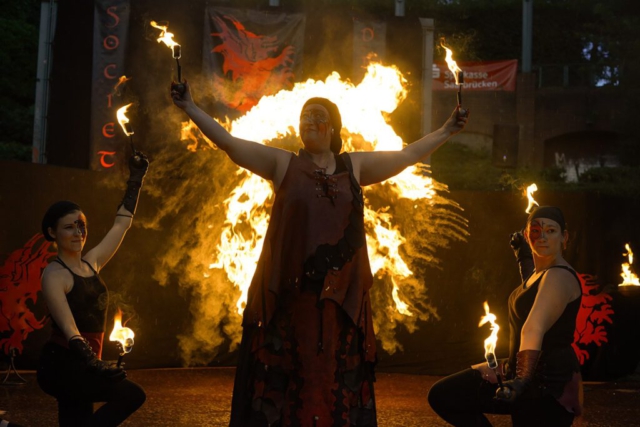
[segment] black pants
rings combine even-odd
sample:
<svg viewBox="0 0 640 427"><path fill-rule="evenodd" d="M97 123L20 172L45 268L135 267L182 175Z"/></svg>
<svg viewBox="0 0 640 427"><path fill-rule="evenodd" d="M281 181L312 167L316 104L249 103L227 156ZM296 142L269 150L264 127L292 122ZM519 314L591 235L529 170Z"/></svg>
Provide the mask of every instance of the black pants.
<svg viewBox="0 0 640 427"><path fill-rule="evenodd" d="M42 390L58 399L58 418L60 427L82 427L86 426L97 427L116 426L121 423L141 406L147 398L144 391L138 384L126 379L116 382L88 373L72 358L69 350L55 344L47 343L43 350L37 372L37 380ZM95 413L93 407L93 402L106 402Z"/></svg>
<svg viewBox="0 0 640 427"><path fill-rule="evenodd" d="M574 414L570 413L551 396L547 395L534 399L522 398L511 404L495 400L494 396L498 385L483 380L479 371L472 369L468 369L447 377L434 384L428 395L428 401L432 408L442 419L455 426L461 427L492 426L484 414L511 414L513 427L522 427L526 426L537 427L562 427L572 425Z"/></svg>

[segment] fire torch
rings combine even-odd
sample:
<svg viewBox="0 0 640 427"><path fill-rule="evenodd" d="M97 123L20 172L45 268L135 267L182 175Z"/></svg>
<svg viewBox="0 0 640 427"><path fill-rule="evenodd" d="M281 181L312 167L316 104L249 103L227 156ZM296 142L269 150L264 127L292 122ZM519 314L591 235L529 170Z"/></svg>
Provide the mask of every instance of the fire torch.
<svg viewBox="0 0 640 427"><path fill-rule="evenodd" d="M496 317L494 314L490 313L488 304L485 300L484 305L485 315L480 319L479 327L488 322L491 326L491 334L484 342L485 354L485 358L489 367L493 370L496 375L499 387L502 391L503 385L501 376L498 370L498 363L495 354L495 350L497 343L498 332L500 328L496 321Z"/></svg>
<svg viewBox="0 0 640 427"><path fill-rule="evenodd" d="M134 332L130 328L122 326L121 322L122 316L122 312L119 308L114 318L114 328L110 335L110 341L117 341L118 348L120 353L117 362L117 366L120 367L122 363L125 354L130 353L134 344Z"/></svg>
<svg viewBox="0 0 640 427"><path fill-rule="evenodd" d="M131 103L117 110L117 119L123 130L125 135L129 136L132 152L135 156L136 151L133 142L133 136L134 132L130 123L130 121L125 114L132 103Z"/></svg>
<svg viewBox="0 0 640 427"><path fill-rule="evenodd" d="M444 40L441 40L441 47L445 48L446 54L445 60L449 69L453 75L455 80L455 83L458 87L457 98L457 102L459 111L465 116L467 112L462 109L462 94L461 90L464 83L464 75L463 71L459 68L456 62L453 58L452 50L448 48L444 45Z"/></svg>
<svg viewBox="0 0 640 427"><path fill-rule="evenodd" d="M177 68L177 82L172 82L171 89L175 90L181 94L184 94L186 88L181 76L181 66L179 61L181 57L181 46L173 40L174 34L167 31L168 27L160 25L155 21L151 21L150 24L153 27L161 30L161 35L157 38L158 43L163 42L172 50L172 57L176 60Z"/></svg>

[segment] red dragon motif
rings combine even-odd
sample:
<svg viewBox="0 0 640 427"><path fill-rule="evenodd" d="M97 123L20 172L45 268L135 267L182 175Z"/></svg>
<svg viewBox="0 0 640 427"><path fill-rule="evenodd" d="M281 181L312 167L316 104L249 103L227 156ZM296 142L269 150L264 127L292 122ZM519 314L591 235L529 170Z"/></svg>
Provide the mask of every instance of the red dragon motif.
<svg viewBox="0 0 640 427"><path fill-rule="evenodd" d="M256 105L260 98L266 95L271 95L284 88L291 88L294 76L291 66L294 60L294 47L290 45L281 48L275 36L258 35L249 31L234 17L225 15L224 19L217 16L213 19L221 31L210 35L220 38L222 43L214 47L211 52L223 54L224 60L222 68L223 76L214 75L214 91L217 97L229 107L241 112L246 112ZM274 56L280 48L280 53ZM230 81L224 78L230 76Z"/></svg>
<svg viewBox="0 0 640 427"><path fill-rule="evenodd" d="M42 328L46 322L46 318L38 319L29 306L35 304L41 287L40 278L43 270L55 253L48 251L52 243L45 240L42 234L36 234L21 248L11 253L0 268L0 337L0 346L5 354L9 354L13 351L22 352L23 344L29 333Z"/></svg>
<svg viewBox="0 0 640 427"><path fill-rule="evenodd" d="M597 284L594 276L587 274L578 274L582 289L582 303L576 321L576 328L574 334L574 341L572 345L581 365L583 365L589 358L589 353L586 347L594 343L599 346L608 341L607 331L604 323L613 324L611 316L615 313L610 303L612 296L603 292L597 292L599 285Z"/></svg>

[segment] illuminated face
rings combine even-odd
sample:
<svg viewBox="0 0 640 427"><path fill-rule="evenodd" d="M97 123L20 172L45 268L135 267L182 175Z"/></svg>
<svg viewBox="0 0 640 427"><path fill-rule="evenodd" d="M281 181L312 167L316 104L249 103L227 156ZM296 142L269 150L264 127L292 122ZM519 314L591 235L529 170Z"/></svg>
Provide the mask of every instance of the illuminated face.
<svg viewBox="0 0 640 427"><path fill-rule="evenodd" d="M324 106L317 104L310 104L305 106L301 113L300 118L299 130L303 144L307 150L316 153L330 150L331 131L330 118L328 111Z"/></svg>
<svg viewBox="0 0 640 427"><path fill-rule="evenodd" d="M87 223L86 216L80 211L74 211L64 216L59 219L55 230L49 229L49 234L54 237L59 250L74 252L82 251L87 237Z"/></svg>
<svg viewBox="0 0 640 427"><path fill-rule="evenodd" d="M566 241L567 235L566 231L562 231L560 226L556 221L546 218L537 218L528 223L526 233L527 239L534 253L540 256L547 256L561 253L563 245Z"/></svg>

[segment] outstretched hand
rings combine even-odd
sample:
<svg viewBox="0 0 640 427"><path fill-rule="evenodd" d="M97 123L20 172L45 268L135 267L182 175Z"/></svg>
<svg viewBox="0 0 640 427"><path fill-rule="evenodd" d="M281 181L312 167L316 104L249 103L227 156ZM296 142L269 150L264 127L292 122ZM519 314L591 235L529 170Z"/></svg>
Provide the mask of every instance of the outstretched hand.
<svg viewBox="0 0 640 427"><path fill-rule="evenodd" d="M463 109L458 105L454 110L449 118L445 123L443 127L450 135L456 134L462 131L466 125L469 115L469 109Z"/></svg>
<svg viewBox="0 0 640 427"><path fill-rule="evenodd" d="M191 104L195 103L194 102L190 92L190 87L187 81L185 79L184 83L172 83L170 93L173 101L175 105L184 110Z"/></svg>
<svg viewBox="0 0 640 427"><path fill-rule="evenodd" d="M135 151L133 155L129 159L128 165L130 173L130 179L133 179L141 183L146 174L149 167L149 161L146 155L139 151Z"/></svg>

